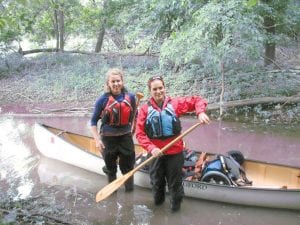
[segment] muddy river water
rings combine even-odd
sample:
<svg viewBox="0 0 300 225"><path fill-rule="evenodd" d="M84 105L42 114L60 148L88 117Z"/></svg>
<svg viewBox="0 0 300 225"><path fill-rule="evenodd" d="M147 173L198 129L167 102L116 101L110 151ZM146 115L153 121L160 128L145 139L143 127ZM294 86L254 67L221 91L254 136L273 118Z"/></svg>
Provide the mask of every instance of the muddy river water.
<svg viewBox="0 0 300 225"><path fill-rule="evenodd" d="M1 115L0 121L0 198L12 201L29 199L32 205L26 205L26 213L30 214L43 215L53 220L52 224L108 224L133 225L137 224L144 225L156 224L171 225L194 225L198 224L209 225L300 225L300 211L263 208L236 205L184 198L181 210L177 213L170 213L169 202L165 202L162 206L157 207L153 205L151 192L147 189L136 187L133 193L125 193L123 188L100 203L94 203L95 193L106 184L106 178L102 176L53 160L45 158L38 152L33 139L33 126L35 122L39 122L89 136L89 117L17 117L6 115ZM185 138L188 148L218 153L224 153L231 149L237 149L243 152L245 157L255 159L298 166L300 166L300 128L296 127L291 136L279 132L258 131L239 123L229 123L214 121L209 125L198 128ZM183 119L183 130L195 123L195 118L188 117ZM4 222L15 221L17 212L11 212L6 215ZM36 224L48 224L37 217Z"/></svg>

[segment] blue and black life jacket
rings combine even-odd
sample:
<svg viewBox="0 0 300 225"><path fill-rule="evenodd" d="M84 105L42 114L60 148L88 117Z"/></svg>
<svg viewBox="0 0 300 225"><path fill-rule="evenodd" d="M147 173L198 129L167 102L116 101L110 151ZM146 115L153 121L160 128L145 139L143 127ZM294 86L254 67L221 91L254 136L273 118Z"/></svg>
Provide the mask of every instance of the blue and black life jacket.
<svg viewBox="0 0 300 225"><path fill-rule="evenodd" d="M252 183L246 176L244 168L241 166L244 162L244 158L243 154L239 151L235 150L232 150L227 153L229 155L217 155L216 159L213 160L207 163L202 172L202 176L201 181L212 179L210 178L220 179L223 173L229 179L227 183L229 185L231 184L239 186L247 185L251 185Z"/></svg>
<svg viewBox="0 0 300 225"><path fill-rule="evenodd" d="M148 112L145 127L146 133L149 138L154 139L163 139L171 137L180 134L181 130L181 125L180 121L176 115L172 105L169 102L166 106L162 111L159 111L153 108L153 107L148 101Z"/></svg>

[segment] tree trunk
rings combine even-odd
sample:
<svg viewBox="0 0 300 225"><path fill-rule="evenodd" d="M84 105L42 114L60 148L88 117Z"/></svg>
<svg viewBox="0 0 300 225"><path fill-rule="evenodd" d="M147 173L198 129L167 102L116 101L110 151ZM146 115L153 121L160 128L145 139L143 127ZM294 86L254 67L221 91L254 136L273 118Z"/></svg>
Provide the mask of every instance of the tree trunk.
<svg viewBox="0 0 300 225"><path fill-rule="evenodd" d="M267 42L265 45L265 58L264 62L265 66L272 64L274 61L275 63L275 48L276 46L274 42L273 41L271 42ZM275 22L272 18L268 17L264 17L264 26L266 30L268 35L272 37L275 33Z"/></svg>
<svg viewBox="0 0 300 225"><path fill-rule="evenodd" d="M59 49L62 53L64 50L64 14L62 10L60 9L58 10L59 16Z"/></svg>
<svg viewBox="0 0 300 225"><path fill-rule="evenodd" d="M58 19L58 14L57 9L54 9L54 25L53 23L54 27L55 34L56 40L56 48L58 51L59 47L59 34Z"/></svg>
<svg viewBox="0 0 300 225"><path fill-rule="evenodd" d="M95 53L99 53L101 50L102 46L105 33L105 29L103 24L102 23L98 33L96 46L95 49Z"/></svg>
<svg viewBox="0 0 300 225"><path fill-rule="evenodd" d="M103 43L104 37L106 30L106 21L107 21L105 16L100 16L99 19L99 24L100 24L98 32L96 45L95 48L95 53L99 53L101 51ZM104 11L107 8L108 0L103 0L102 2ZM98 7L96 3L94 1L94 6L97 7Z"/></svg>
<svg viewBox="0 0 300 225"><path fill-rule="evenodd" d="M224 115L223 114L223 102L224 90L225 92L224 88L225 84L224 86L224 64L222 60L220 65L221 77L221 83L222 83L221 87L220 102L219 101L220 106L219 104L220 116Z"/></svg>
<svg viewBox="0 0 300 225"><path fill-rule="evenodd" d="M109 32L110 37L114 43L118 48L119 49L121 50L126 48L126 44L125 39L123 34L120 30L116 29L114 29Z"/></svg>

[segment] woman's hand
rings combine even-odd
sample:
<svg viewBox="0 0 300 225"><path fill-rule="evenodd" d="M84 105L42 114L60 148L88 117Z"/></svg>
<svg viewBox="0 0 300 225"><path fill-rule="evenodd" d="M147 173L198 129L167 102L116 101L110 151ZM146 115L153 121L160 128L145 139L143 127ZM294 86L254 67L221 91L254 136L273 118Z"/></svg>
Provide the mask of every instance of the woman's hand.
<svg viewBox="0 0 300 225"><path fill-rule="evenodd" d="M95 141L95 146L100 152L102 155L103 150L105 147L101 140L100 141L100 136L97 130L97 126L91 126L91 130L93 137Z"/></svg>
<svg viewBox="0 0 300 225"><path fill-rule="evenodd" d="M105 147L103 143L100 139L96 139L95 141L96 143L95 142L96 146L96 147L100 152L102 155L103 150Z"/></svg>
<svg viewBox="0 0 300 225"><path fill-rule="evenodd" d="M162 156L163 155L161 151L161 149L156 147L157 148L155 148L151 150L151 154L156 157Z"/></svg>
<svg viewBox="0 0 300 225"><path fill-rule="evenodd" d="M198 119L200 122L200 124L204 124L202 123L209 124L210 122L210 120L208 116L203 112L198 115Z"/></svg>

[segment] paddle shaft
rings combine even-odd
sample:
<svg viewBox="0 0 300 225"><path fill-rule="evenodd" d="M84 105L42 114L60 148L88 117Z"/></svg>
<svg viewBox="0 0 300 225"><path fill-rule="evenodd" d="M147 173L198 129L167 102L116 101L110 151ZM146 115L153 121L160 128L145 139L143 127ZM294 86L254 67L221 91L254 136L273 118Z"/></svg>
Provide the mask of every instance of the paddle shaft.
<svg viewBox="0 0 300 225"><path fill-rule="evenodd" d="M173 145L185 136L192 131L198 126L200 125L200 123L196 123L198 124L195 124L187 130L178 136L173 140L165 146L160 150L162 154L164 152ZM155 159L154 158L158 157L153 155L152 155L152 156L137 166L132 170L133 171L128 172L133 174L140 169L146 165L151 161Z"/></svg>
<svg viewBox="0 0 300 225"><path fill-rule="evenodd" d="M152 154L152 156L137 166L135 168L124 175L115 180L104 187L96 194L96 202L98 202L107 198L108 197L116 190L121 186L136 172L147 164L151 161L155 159L158 156L153 156ZM178 136L164 147L160 150L162 154L165 151L181 139L193 130L198 126L200 125L200 123L196 123L198 124L195 124L187 130Z"/></svg>
<svg viewBox="0 0 300 225"><path fill-rule="evenodd" d="M144 96L144 94L140 92L138 92L136 93L137 99L137 101L135 109L133 114L132 125L131 129L132 133L135 127L136 122L135 119L137 110L140 103L140 101Z"/></svg>

